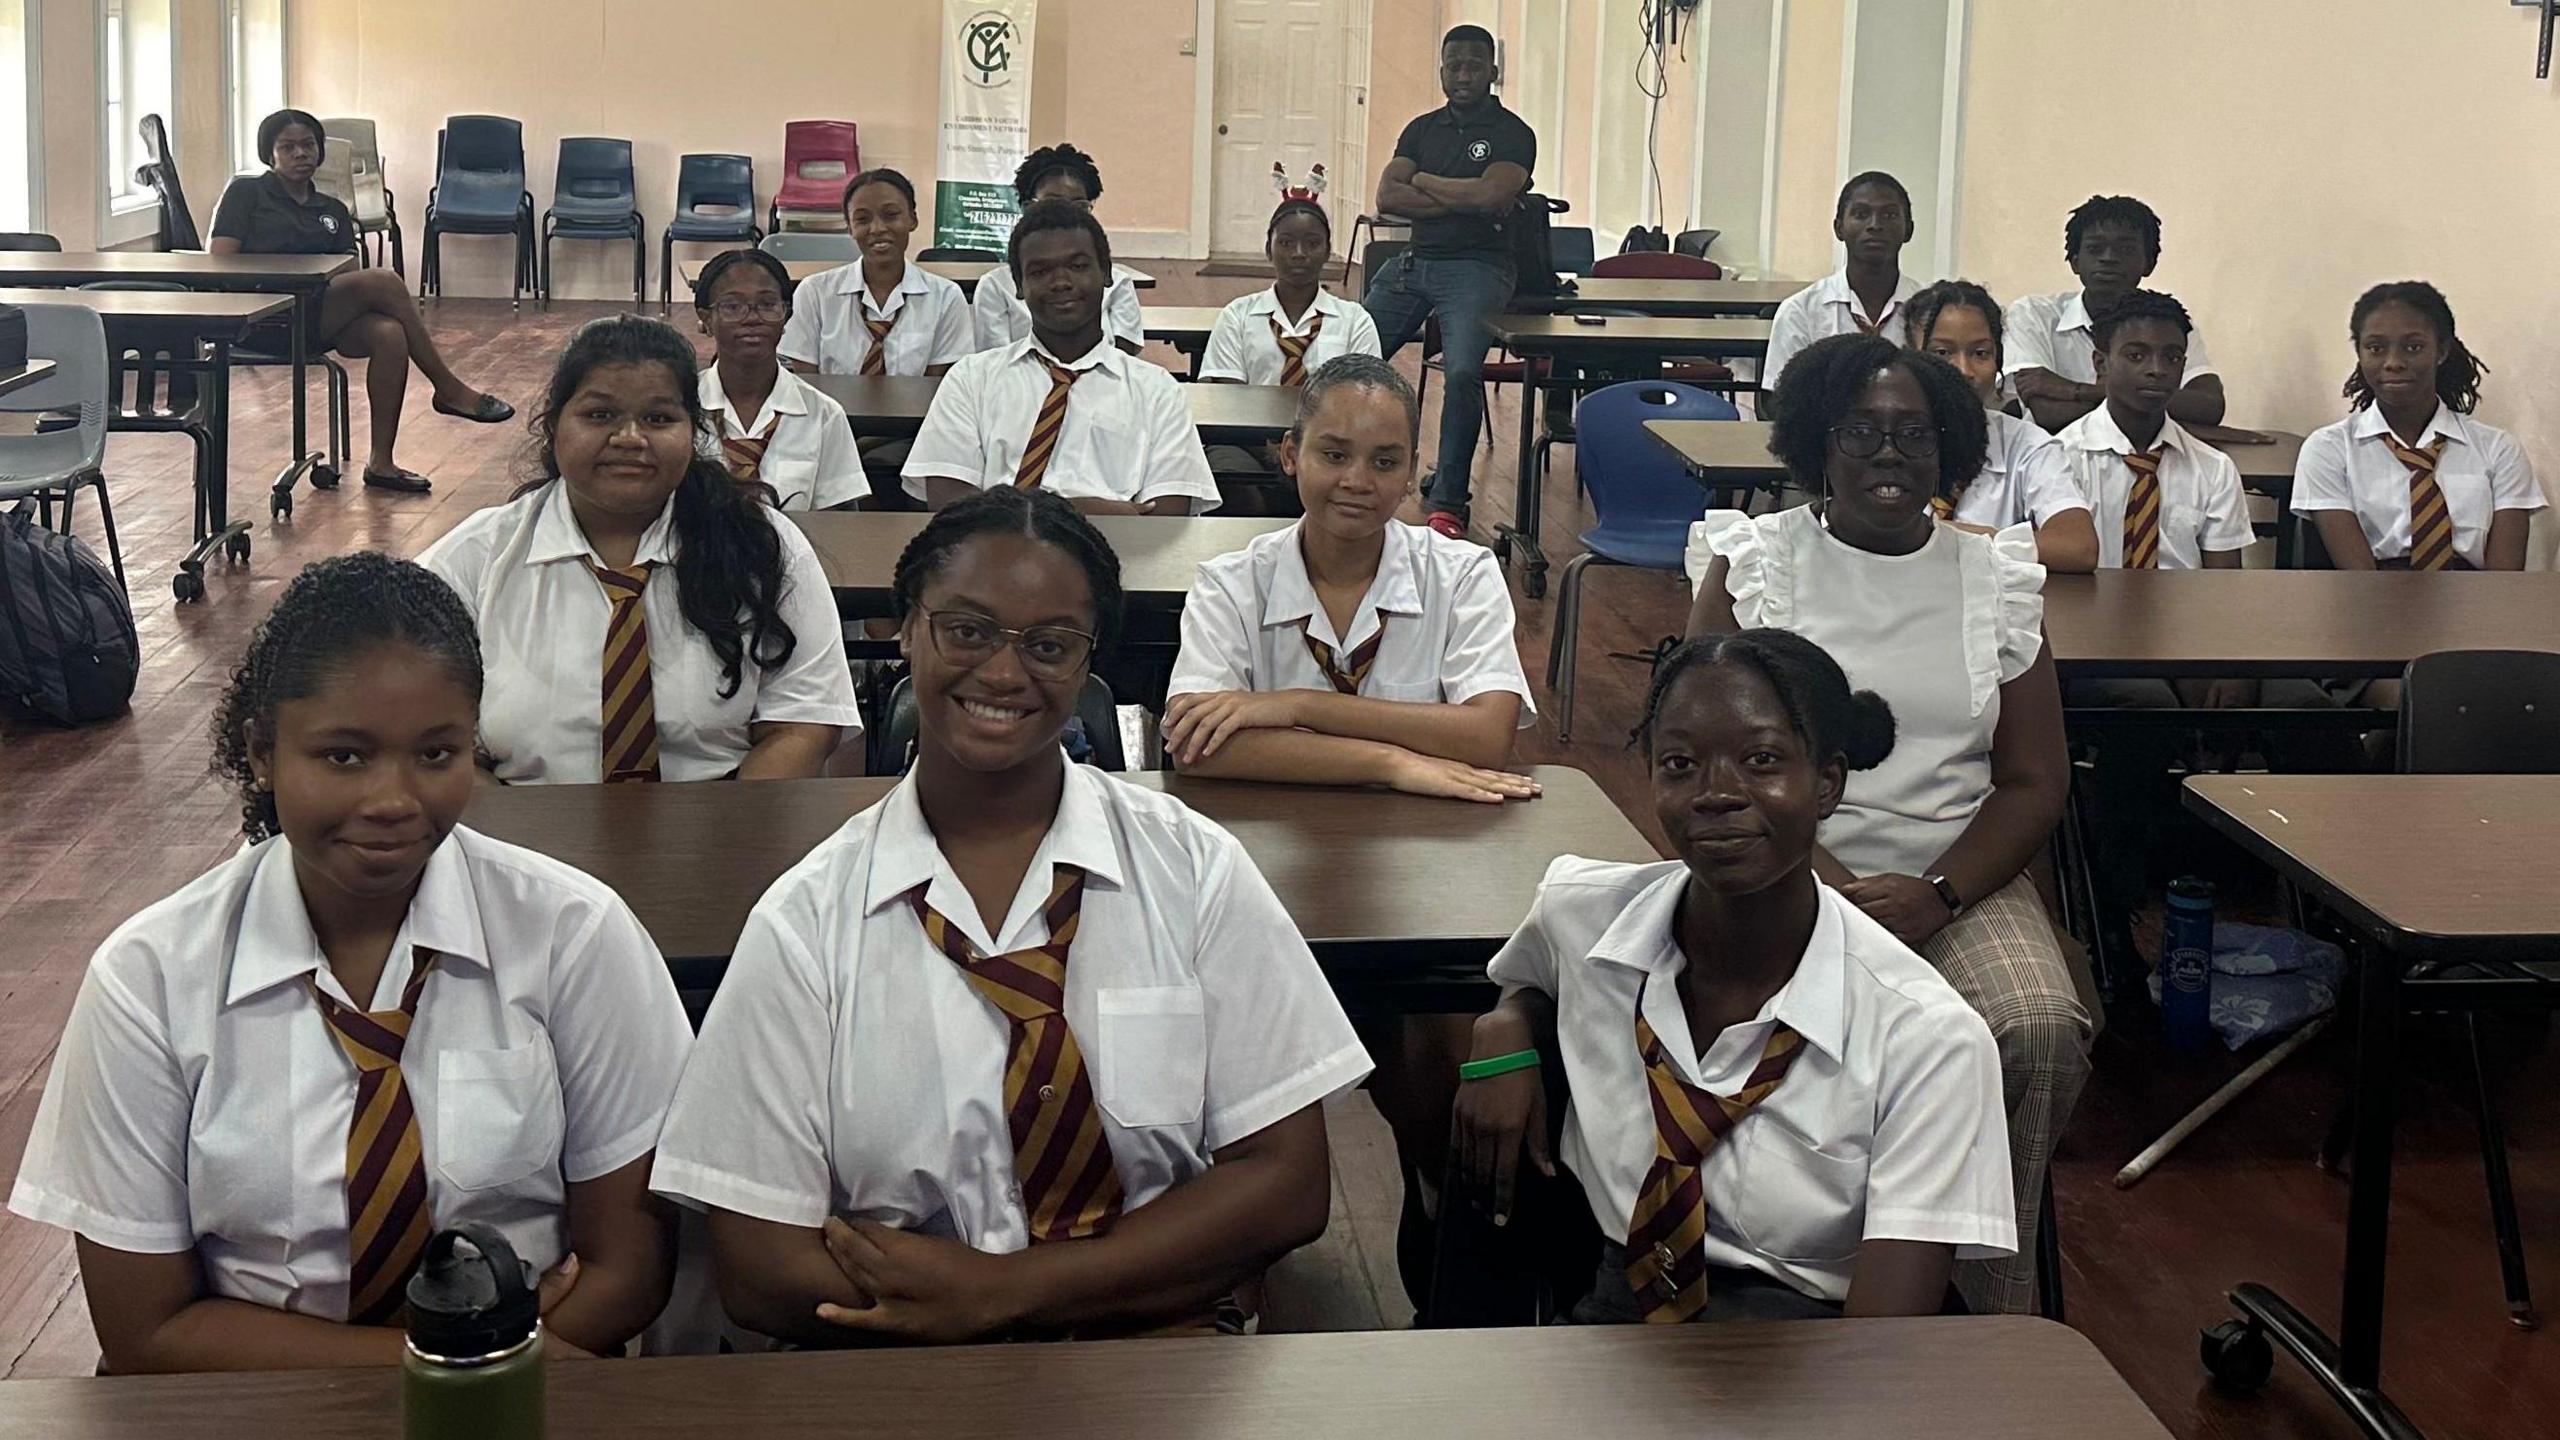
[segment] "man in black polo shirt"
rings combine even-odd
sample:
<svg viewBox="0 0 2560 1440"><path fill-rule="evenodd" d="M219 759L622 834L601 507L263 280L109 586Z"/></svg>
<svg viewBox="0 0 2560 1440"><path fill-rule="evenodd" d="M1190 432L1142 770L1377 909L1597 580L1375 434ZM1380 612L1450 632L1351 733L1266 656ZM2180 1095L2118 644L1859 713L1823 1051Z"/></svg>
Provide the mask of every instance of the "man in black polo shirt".
<svg viewBox="0 0 2560 1440"><path fill-rule="evenodd" d="M1390 359L1420 332L1428 316L1439 318L1446 378L1436 468L1426 485L1425 500L1432 528L1455 539L1465 537L1472 460L1484 422L1483 364L1491 342L1487 327L1510 303L1516 278L1505 221L1528 186L1537 153L1534 132L1491 93L1498 78L1493 38L1481 27L1463 24L1449 31L1441 44L1440 83L1449 104L1408 124L1377 187L1376 209L1413 221L1413 244L1379 267L1363 298Z"/></svg>

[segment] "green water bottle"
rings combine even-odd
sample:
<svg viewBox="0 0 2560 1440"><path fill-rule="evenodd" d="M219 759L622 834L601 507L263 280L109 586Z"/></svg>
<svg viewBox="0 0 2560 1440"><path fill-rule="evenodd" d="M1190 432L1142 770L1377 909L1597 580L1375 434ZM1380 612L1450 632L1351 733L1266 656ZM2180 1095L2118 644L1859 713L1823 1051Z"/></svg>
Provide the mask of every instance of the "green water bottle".
<svg viewBox="0 0 2560 1440"><path fill-rule="evenodd" d="M404 1371L404 1433L408 1440L541 1440L545 1432L545 1379L535 1278L499 1231L483 1223L467 1223L434 1234L406 1290L409 1314Z"/></svg>

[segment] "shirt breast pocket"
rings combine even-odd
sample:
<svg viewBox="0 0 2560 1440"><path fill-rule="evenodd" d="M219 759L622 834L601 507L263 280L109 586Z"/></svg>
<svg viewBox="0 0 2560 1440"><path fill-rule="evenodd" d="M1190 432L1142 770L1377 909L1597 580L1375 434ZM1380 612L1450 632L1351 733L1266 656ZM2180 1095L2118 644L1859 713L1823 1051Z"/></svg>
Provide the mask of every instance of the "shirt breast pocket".
<svg viewBox="0 0 2560 1440"><path fill-rule="evenodd" d="M1096 991L1097 1043L1089 1057L1101 1109L1124 1129L1197 1124L1205 1103L1206 1034L1203 992L1196 986L1103 988Z"/></svg>
<svg viewBox="0 0 2560 1440"><path fill-rule="evenodd" d="M433 1164L449 1183L466 1191L490 1190L512 1184L548 1167L557 1168L564 1134L563 1103L555 1061L547 1038L537 1035L526 1044L506 1049L448 1050L438 1055Z"/></svg>
<svg viewBox="0 0 2560 1440"><path fill-rule="evenodd" d="M1148 477L1142 466L1137 430L1122 417L1114 415L1094 415L1085 418L1076 457L1080 462L1074 477L1085 492L1120 499L1138 498Z"/></svg>
<svg viewBox="0 0 2560 1440"><path fill-rule="evenodd" d="M777 506L786 509L804 509L810 506L817 466L814 460L776 460L769 456L758 466L758 478L775 492Z"/></svg>
<svg viewBox="0 0 2560 1440"><path fill-rule="evenodd" d="M1854 1258L1861 1242L1868 1167L1865 1158L1827 1155L1772 1114L1748 1115L1727 1143L1737 1144L1736 1168L1738 1196L1726 1221L1758 1253L1784 1261L1833 1262Z"/></svg>
<svg viewBox="0 0 2560 1440"><path fill-rule="evenodd" d="M2200 507L2189 504L2163 504L2161 533L2164 544L2172 537L2182 537L2193 543L2201 540L2204 522L2204 513Z"/></svg>

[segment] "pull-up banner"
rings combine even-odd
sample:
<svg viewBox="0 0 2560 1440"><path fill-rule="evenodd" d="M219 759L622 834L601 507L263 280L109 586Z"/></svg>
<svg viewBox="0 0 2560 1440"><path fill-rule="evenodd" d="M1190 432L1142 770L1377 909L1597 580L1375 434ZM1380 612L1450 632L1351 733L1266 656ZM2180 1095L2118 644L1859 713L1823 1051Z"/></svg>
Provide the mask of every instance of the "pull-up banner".
<svg viewBox="0 0 2560 1440"><path fill-rule="evenodd" d="M1011 178L1028 146L1033 39L1037 0L943 0L942 70L934 245L1003 251L1018 211Z"/></svg>

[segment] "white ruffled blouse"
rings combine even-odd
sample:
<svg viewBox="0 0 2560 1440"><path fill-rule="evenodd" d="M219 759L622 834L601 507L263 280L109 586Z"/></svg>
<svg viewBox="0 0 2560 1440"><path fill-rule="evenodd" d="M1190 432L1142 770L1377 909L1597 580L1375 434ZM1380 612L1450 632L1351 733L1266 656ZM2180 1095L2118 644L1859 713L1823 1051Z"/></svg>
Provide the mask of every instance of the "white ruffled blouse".
<svg viewBox="0 0 2560 1440"><path fill-rule="evenodd" d="M1991 792L1991 748L1999 716L1999 686L2029 670L2042 650L2042 579L2031 527L2020 523L1989 537L1940 526L1919 550L1895 557L1861 550L1833 537L1810 506L1754 517L1735 511L1709 511L1691 527L1686 569L1694 587L1719 555L1727 562L1725 585L1741 626L1791 629L1822 645L1840 663L1854 687L1879 692L1895 712L1896 745L1883 765L1850 775L1842 804L1820 832L1823 845L1854 873L1927 875Z"/></svg>

